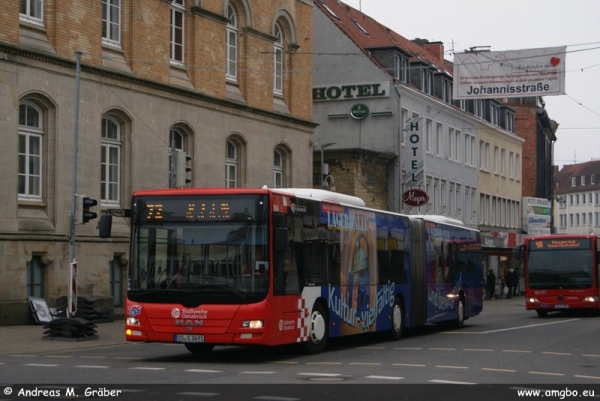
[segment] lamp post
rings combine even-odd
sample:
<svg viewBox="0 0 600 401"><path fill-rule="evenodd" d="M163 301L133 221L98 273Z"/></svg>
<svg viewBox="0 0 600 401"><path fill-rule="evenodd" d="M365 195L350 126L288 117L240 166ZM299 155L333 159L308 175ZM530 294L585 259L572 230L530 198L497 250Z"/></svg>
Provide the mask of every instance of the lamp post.
<svg viewBox="0 0 600 401"><path fill-rule="evenodd" d="M337 143L327 143L323 145L317 145L320 147L321 157L321 187L325 189L328 185L326 177L329 175L328 167L329 166L324 163L324 150L325 148L336 144Z"/></svg>

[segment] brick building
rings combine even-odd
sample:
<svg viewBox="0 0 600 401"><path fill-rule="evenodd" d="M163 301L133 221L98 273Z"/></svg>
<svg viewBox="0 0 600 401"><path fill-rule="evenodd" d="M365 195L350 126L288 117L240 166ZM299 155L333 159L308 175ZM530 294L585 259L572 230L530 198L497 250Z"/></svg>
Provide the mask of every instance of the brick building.
<svg viewBox="0 0 600 401"><path fill-rule="evenodd" d="M35 0L5 2L0 18L0 120L3 199L0 205L0 324L19 324L31 320L27 295L41 296L51 303L57 298L67 294L69 270L68 231L72 205L75 99L79 96L79 130L77 192L99 201L96 212L128 207L132 190L169 187L171 143L191 156L190 186L207 187L310 186L312 170L312 149L308 146L314 130L311 103L312 71L312 1L306 0ZM77 226L75 252L79 266L78 294L97 298L103 306L112 309L123 305L128 257L128 220L117 217L113 224L113 239L100 240L95 223ZM76 51L82 52L79 95L76 94Z"/></svg>

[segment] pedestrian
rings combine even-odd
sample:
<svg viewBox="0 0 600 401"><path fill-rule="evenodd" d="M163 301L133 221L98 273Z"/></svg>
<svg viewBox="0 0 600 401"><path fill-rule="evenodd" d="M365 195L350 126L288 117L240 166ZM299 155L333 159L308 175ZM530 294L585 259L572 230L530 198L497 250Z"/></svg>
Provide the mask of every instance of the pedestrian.
<svg viewBox="0 0 600 401"><path fill-rule="evenodd" d="M513 293L515 296L520 295L520 290L519 286L520 282L520 274L518 268L515 268L513 272L513 286L514 288Z"/></svg>
<svg viewBox="0 0 600 401"><path fill-rule="evenodd" d="M490 269L487 276L486 280L487 284L488 299L493 299L494 297L495 287L496 281L496 277L492 269Z"/></svg>
<svg viewBox="0 0 600 401"><path fill-rule="evenodd" d="M511 299L512 297L514 286L514 278L512 269L511 269L506 272L505 271L505 275L504 279L507 287L507 299Z"/></svg>

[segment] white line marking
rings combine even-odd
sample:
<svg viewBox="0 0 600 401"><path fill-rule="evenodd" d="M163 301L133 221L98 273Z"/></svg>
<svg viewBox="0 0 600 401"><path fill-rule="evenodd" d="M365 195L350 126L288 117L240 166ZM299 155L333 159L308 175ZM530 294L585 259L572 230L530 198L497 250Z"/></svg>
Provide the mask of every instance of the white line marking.
<svg viewBox="0 0 600 401"><path fill-rule="evenodd" d="M307 362L306 365L340 365L343 363L339 362Z"/></svg>
<svg viewBox="0 0 600 401"><path fill-rule="evenodd" d="M464 351L482 352L492 352L495 350L491 349L464 349Z"/></svg>
<svg viewBox="0 0 600 401"><path fill-rule="evenodd" d="M349 365L355 365L372 366L380 366L381 364L382 363L378 363L356 362L349 362Z"/></svg>
<svg viewBox="0 0 600 401"><path fill-rule="evenodd" d="M600 377L592 376L576 375L574 375L574 377L583 378L591 379L595 379L600 380Z"/></svg>
<svg viewBox="0 0 600 401"><path fill-rule="evenodd" d="M489 368L482 368L482 370L498 372L503 372L516 373L516 370L509 369L505 369Z"/></svg>
<svg viewBox="0 0 600 401"><path fill-rule="evenodd" d="M25 366L29 366L46 367L54 367L61 366L58 364L25 364Z"/></svg>
<svg viewBox="0 0 600 401"><path fill-rule="evenodd" d="M329 377L337 377L341 376L341 374L333 373L298 373L298 375L307 376L312 376Z"/></svg>
<svg viewBox="0 0 600 401"><path fill-rule="evenodd" d="M559 355L570 356L573 354L569 353L552 352L542 352L542 354L553 355Z"/></svg>
<svg viewBox="0 0 600 401"><path fill-rule="evenodd" d="M437 368L441 368L456 369L469 369L469 367L463 366L456 366L440 365L436 365Z"/></svg>
<svg viewBox="0 0 600 401"><path fill-rule="evenodd" d="M455 381L443 380L430 380L428 381L434 383L451 384L455 384L470 385L474 385L478 383L466 382Z"/></svg>
<svg viewBox="0 0 600 401"><path fill-rule="evenodd" d="M366 376L365 378L370 379L374 379L391 380L401 380L405 378L401 377L398 377L384 376L370 375L372 376Z"/></svg>
<svg viewBox="0 0 600 401"><path fill-rule="evenodd" d="M184 371L198 373L222 373L222 371L216 370L195 369L188 369Z"/></svg>
<svg viewBox="0 0 600 401"><path fill-rule="evenodd" d="M413 367L426 367L426 365L418 364L405 364L398 363L394 364L391 365L395 366Z"/></svg>
<svg viewBox="0 0 600 401"><path fill-rule="evenodd" d="M592 354L582 354L582 356L587 357L600 357L600 355Z"/></svg>
<svg viewBox="0 0 600 401"><path fill-rule="evenodd" d="M479 332L457 331L450 331L440 332L443 334L462 334L475 335L495 333L508 331L533 328L550 325L566 323L574 321L581 320L577 318L578 319L573 319L544 323L529 325L524 326L520 326L509 328L494 330Z"/></svg>
<svg viewBox="0 0 600 401"><path fill-rule="evenodd" d="M544 372L530 371L528 372L529 374L542 375L560 376L564 376L565 375L560 373Z"/></svg>

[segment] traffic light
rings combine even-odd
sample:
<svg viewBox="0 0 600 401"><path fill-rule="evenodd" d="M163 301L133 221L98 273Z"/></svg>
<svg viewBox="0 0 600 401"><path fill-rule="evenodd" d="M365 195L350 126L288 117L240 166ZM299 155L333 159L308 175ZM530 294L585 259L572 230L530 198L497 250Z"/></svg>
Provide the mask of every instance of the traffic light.
<svg viewBox="0 0 600 401"><path fill-rule="evenodd" d="M191 182L191 179L187 177L187 174L192 168L187 166L187 162L193 158L191 156L187 155L185 151L176 148L175 161L175 187L184 187L187 183Z"/></svg>
<svg viewBox="0 0 600 401"><path fill-rule="evenodd" d="M89 208L97 205L98 204L97 200L88 197L84 195L76 195L76 215L75 224L84 224L90 221L89 220L97 218L97 213L89 210Z"/></svg>

